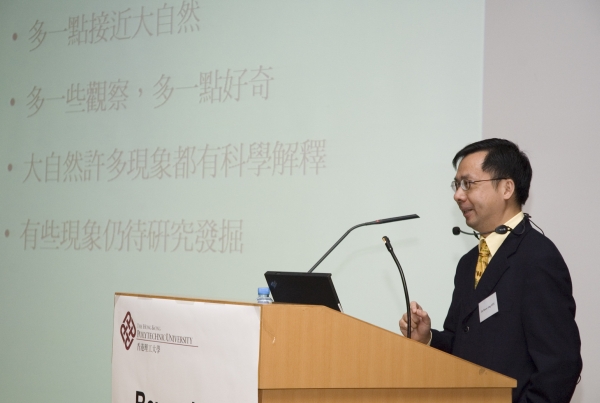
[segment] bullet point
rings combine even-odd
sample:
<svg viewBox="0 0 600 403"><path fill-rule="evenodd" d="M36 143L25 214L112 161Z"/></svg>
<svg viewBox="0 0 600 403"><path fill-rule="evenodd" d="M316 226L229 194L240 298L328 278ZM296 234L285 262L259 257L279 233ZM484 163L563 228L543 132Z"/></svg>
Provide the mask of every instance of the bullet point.
<svg viewBox="0 0 600 403"><path fill-rule="evenodd" d="M12 164L8 164L8 170L9 172L12 171L13 167Z"/></svg>
<svg viewBox="0 0 600 403"><path fill-rule="evenodd" d="M5 237L9 237L10 233L11 232L7 229L6 231L5 229Z"/></svg>
<svg viewBox="0 0 600 403"><path fill-rule="evenodd" d="M10 105L13 106L15 105L15 100L13 97L10 101Z"/></svg>
<svg viewBox="0 0 600 403"><path fill-rule="evenodd" d="M17 33L14 33L12 36L13 41L16 41L18 37Z"/></svg>

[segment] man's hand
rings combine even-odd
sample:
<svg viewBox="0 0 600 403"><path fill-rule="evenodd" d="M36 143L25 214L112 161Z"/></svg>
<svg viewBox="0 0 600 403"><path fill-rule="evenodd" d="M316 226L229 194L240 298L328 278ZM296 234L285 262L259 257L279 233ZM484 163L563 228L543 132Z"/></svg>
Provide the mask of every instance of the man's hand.
<svg viewBox="0 0 600 403"><path fill-rule="evenodd" d="M412 301L410 305L411 315L411 339L416 340L427 345L430 341L431 335L431 321L428 315L416 301ZM399 323L402 334L406 337L407 335L407 314L405 313Z"/></svg>

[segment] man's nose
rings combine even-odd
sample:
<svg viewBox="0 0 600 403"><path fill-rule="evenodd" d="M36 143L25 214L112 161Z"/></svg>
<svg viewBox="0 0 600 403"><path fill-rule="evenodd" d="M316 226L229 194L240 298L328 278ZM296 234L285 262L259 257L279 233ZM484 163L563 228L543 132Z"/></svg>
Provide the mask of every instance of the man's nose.
<svg viewBox="0 0 600 403"><path fill-rule="evenodd" d="M454 199L456 202L460 202L466 200L466 193L461 187L457 187L459 188L454 192Z"/></svg>

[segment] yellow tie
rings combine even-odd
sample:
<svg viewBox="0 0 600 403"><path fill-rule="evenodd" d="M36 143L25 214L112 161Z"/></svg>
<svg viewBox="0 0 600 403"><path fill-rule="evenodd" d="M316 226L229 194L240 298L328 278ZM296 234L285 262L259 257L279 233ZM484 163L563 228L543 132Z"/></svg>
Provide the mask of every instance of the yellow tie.
<svg viewBox="0 0 600 403"><path fill-rule="evenodd" d="M490 252L486 242L483 237L480 241L479 250L479 254L475 274L475 288L476 288L486 268L487 268L490 256Z"/></svg>

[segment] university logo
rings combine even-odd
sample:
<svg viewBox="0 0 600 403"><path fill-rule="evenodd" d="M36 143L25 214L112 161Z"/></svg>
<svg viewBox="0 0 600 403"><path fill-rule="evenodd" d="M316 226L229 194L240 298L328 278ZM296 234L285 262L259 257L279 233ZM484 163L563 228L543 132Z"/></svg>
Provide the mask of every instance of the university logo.
<svg viewBox="0 0 600 403"><path fill-rule="evenodd" d="M135 338L136 334L136 329L135 324L131 315L129 311L128 311L121 325L120 330L121 337L126 349L129 350Z"/></svg>

